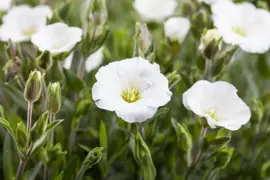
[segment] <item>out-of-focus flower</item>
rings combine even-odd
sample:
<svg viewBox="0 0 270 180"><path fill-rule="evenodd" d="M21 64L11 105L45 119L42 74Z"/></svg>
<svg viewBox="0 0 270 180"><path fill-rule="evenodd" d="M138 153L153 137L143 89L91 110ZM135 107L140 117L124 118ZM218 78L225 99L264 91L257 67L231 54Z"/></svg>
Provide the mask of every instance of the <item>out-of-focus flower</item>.
<svg viewBox="0 0 270 180"><path fill-rule="evenodd" d="M85 68L88 73L95 69L96 69L102 64L103 60L103 48L101 48L94 53L88 57L85 63ZM74 53L71 53L66 59L63 66L65 67L63 68L69 69L71 68L72 62L73 57Z"/></svg>
<svg viewBox="0 0 270 180"><path fill-rule="evenodd" d="M202 35L201 40L199 47L200 52L206 56L208 58L213 57L214 54L219 50L220 50L221 41L222 37L216 29L211 29L206 31L204 31L206 32Z"/></svg>
<svg viewBox="0 0 270 180"><path fill-rule="evenodd" d="M117 115L127 122L132 123L139 122L143 122L152 117L156 112L159 107L164 105L170 101L172 93L170 92L167 79L164 75L160 73L159 66L156 64L152 64L148 61L139 57L133 58L111 63L100 68L96 75L97 82L94 85L92 91L92 97L98 107L104 109L111 111L115 111Z"/></svg>
<svg viewBox="0 0 270 180"><path fill-rule="evenodd" d="M161 22L166 18L172 15L177 6L177 1L175 0L165 0L167 1L161 0L135 0L134 4L133 5L136 10L139 14L143 20L148 21Z"/></svg>
<svg viewBox="0 0 270 180"><path fill-rule="evenodd" d="M227 1L232 1L230 0L200 0L203 2L207 4L211 5L215 3Z"/></svg>
<svg viewBox="0 0 270 180"><path fill-rule="evenodd" d="M173 17L169 19L164 23L164 26L165 36L169 38L172 41L177 41L180 43L182 43L184 40L190 29L191 25L189 19L182 17Z"/></svg>
<svg viewBox="0 0 270 180"><path fill-rule="evenodd" d="M239 45L241 49L247 52L252 53L265 53L270 47L270 14L267 10L257 8L252 4L247 2L243 3L235 4L229 1L223 1L225 2L215 3L212 8L214 24L223 38L226 43L235 45Z"/></svg>
<svg viewBox="0 0 270 180"><path fill-rule="evenodd" d="M0 27L0 40L3 41L8 41L9 39L14 42L20 42L29 41L32 35L39 31L44 27L45 27L47 22L47 17L48 19L52 18L52 12L49 6L45 6L43 5L32 8L26 5L22 5L13 8L9 10L7 14L3 17L3 23Z"/></svg>
<svg viewBox="0 0 270 180"><path fill-rule="evenodd" d="M224 81L220 81L212 83L204 80L199 80L201 81L196 82L192 87L183 94L183 103L185 107L189 110L193 111L197 115L206 119L210 127L215 128L216 126L223 127L230 130L238 130L240 127L248 122L251 116L251 112L248 106L241 100L237 94L237 89L232 85Z"/></svg>
<svg viewBox="0 0 270 180"><path fill-rule="evenodd" d="M34 45L38 47L38 49L42 52L46 50L50 51L52 55L56 55L62 53L68 52L72 50L78 42L80 42L82 38L82 31L80 28L76 27L70 27L67 25L63 23L56 23L47 26L32 36L31 40Z"/></svg>
<svg viewBox="0 0 270 180"><path fill-rule="evenodd" d="M13 0L1 0L0 3L0 13L2 11L6 11L11 7L12 1Z"/></svg>
<svg viewBox="0 0 270 180"><path fill-rule="evenodd" d="M94 53L88 57L85 63L85 68L87 72L91 72L92 70L96 69L102 64L103 60L103 48L101 48Z"/></svg>

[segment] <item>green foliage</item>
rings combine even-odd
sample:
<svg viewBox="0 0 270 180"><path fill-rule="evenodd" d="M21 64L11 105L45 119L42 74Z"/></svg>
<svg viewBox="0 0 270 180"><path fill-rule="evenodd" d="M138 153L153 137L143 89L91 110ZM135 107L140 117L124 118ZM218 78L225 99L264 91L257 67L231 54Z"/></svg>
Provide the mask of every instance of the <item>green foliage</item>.
<svg viewBox="0 0 270 180"><path fill-rule="evenodd" d="M203 52L198 49L205 30L214 28L209 5L196 0L178 1L178 5L173 16L187 16L191 22L191 29L183 43L172 41L165 37L163 23L156 22L152 23L143 21L133 7L133 0L21 0L14 2L15 5L24 4L36 6L44 2L53 9L53 17L47 23L61 22L84 29L83 38L72 50L74 54L71 69L63 67L64 61L71 52L55 55L47 51L41 52L29 42L18 43L0 42L0 138L1 154L0 179L10 180L15 177L20 160L25 160L26 164L23 176L24 180L44 179L49 180L72 180L76 179L95 180L153 180L234 179L241 180L270 179L270 156L268 150L270 146L269 136L270 110L270 53L260 54L250 54L243 51L238 47L225 44L219 39L208 42ZM152 118L139 125L126 123L113 112L100 110L92 99L92 87L96 81L97 68L88 73L84 69L86 58L102 47L104 56L102 65L139 55L146 58L151 62L159 64L160 71L167 77L172 95L171 100L166 106L160 107ZM205 119L200 119L184 107L182 97L183 93L197 81L206 77L204 71L207 66L212 73L207 75L211 81L227 81L237 87L239 96L251 107L252 115L251 120L237 131L230 131L223 128L210 128ZM27 129L28 110L27 101L33 103L32 120L31 128ZM270 4L265 1L249 1L260 7L269 10ZM53 89L49 84L57 82L57 89ZM207 133L200 135L202 128L207 128ZM41 79L36 73L46 74ZM0 16L6 14L1 11ZM237 0L238 3L246 0Z"/></svg>

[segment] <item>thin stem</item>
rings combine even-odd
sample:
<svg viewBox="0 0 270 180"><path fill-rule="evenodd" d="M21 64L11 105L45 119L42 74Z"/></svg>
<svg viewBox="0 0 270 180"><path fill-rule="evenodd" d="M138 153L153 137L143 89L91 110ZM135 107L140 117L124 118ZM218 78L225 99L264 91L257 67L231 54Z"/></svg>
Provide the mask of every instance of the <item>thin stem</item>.
<svg viewBox="0 0 270 180"><path fill-rule="evenodd" d="M32 118L33 104L32 102L28 102L28 106L27 117L27 127L28 133L30 131L32 122Z"/></svg>
<svg viewBox="0 0 270 180"><path fill-rule="evenodd" d="M210 59L206 59L205 65L204 76L203 74L203 79L210 80L212 75L211 69L212 65L212 63Z"/></svg>
<svg viewBox="0 0 270 180"><path fill-rule="evenodd" d="M50 137L50 142L51 148L54 144L54 131L52 131ZM56 115L51 113L50 112L49 119L50 123L54 122L55 120Z"/></svg>
<svg viewBox="0 0 270 180"><path fill-rule="evenodd" d="M81 57L80 60L77 70L77 76L81 79L83 79L85 71L85 58Z"/></svg>
<svg viewBox="0 0 270 180"><path fill-rule="evenodd" d="M137 131L139 132L142 137L144 137L144 128L142 124L138 123L136 123Z"/></svg>
<svg viewBox="0 0 270 180"><path fill-rule="evenodd" d="M191 164L189 168L188 169L187 173L185 177L185 180L189 180L188 179L190 175L196 168L196 167L200 160L202 153L203 139L207 132L207 128L204 128L203 126L201 133L198 143L197 147L197 151L194 159L193 159Z"/></svg>
<svg viewBox="0 0 270 180"><path fill-rule="evenodd" d="M24 169L25 167L26 161L22 160L20 160L20 163L18 169L17 168L16 180L22 180L23 176Z"/></svg>
<svg viewBox="0 0 270 180"><path fill-rule="evenodd" d="M47 167L44 163L44 167L43 171L44 169L43 176L43 180L47 180L47 170L48 172Z"/></svg>
<svg viewBox="0 0 270 180"><path fill-rule="evenodd" d="M80 168L80 170L75 180L81 180L81 179L84 175L86 170L83 166Z"/></svg>

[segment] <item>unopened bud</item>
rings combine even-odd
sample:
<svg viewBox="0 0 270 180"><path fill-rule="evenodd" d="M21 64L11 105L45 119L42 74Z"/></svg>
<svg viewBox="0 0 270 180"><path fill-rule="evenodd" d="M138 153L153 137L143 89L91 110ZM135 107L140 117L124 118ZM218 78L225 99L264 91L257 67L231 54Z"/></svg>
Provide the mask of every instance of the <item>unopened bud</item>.
<svg viewBox="0 0 270 180"><path fill-rule="evenodd" d="M48 91L46 99L46 108L49 112L54 114L58 113L61 107L61 90L60 83L58 82L54 83L50 83L48 87Z"/></svg>
<svg viewBox="0 0 270 180"><path fill-rule="evenodd" d="M47 51L47 50L43 52L40 56L36 58L36 61L37 65L43 69L48 70L52 67L53 63L53 61L50 51Z"/></svg>
<svg viewBox="0 0 270 180"><path fill-rule="evenodd" d="M103 151L103 147L97 147L95 148L91 151L89 152L87 156L83 162L83 167L87 169L89 169L94 165L98 163L102 158L103 154L102 151Z"/></svg>
<svg viewBox="0 0 270 180"><path fill-rule="evenodd" d="M205 31L202 37L201 38L201 42L199 47L199 51L207 58L210 59L220 50L221 46L221 41L222 37L216 29L212 29Z"/></svg>
<svg viewBox="0 0 270 180"><path fill-rule="evenodd" d="M138 37L138 45L140 50L143 54L147 53L148 49L151 47L152 41L152 37L148 29L146 24L144 24L136 23L136 31L139 36Z"/></svg>
<svg viewBox="0 0 270 180"><path fill-rule="evenodd" d="M44 74L43 76L40 71L35 70L31 72L25 86L24 96L27 102L33 103L39 100L41 94L42 88L42 83Z"/></svg>
<svg viewBox="0 0 270 180"><path fill-rule="evenodd" d="M96 26L104 25L107 22L108 16L107 8L106 4L106 0L93 0L91 3L89 17L90 21Z"/></svg>

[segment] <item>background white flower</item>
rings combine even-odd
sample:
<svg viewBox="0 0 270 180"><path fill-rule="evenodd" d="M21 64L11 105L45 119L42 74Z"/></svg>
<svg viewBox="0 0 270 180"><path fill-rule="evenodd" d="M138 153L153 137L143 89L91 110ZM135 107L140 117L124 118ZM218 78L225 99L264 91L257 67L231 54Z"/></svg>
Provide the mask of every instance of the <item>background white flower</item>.
<svg viewBox="0 0 270 180"><path fill-rule="evenodd" d="M11 7L12 1L13 0L1 0L0 3L0 13L2 11L6 11Z"/></svg>
<svg viewBox="0 0 270 180"><path fill-rule="evenodd" d="M230 130L238 130L240 127L248 122L251 116L250 108L241 100L237 94L237 89L232 85L224 81L220 81L212 83L208 81L202 80L197 82L189 89L183 94L183 103L186 108L193 111L197 115L206 119L210 127L215 128L216 126L223 127Z"/></svg>
<svg viewBox="0 0 270 180"><path fill-rule="evenodd" d="M232 1L230 0L200 0L207 4L211 5L215 3L227 1Z"/></svg>
<svg viewBox="0 0 270 180"><path fill-rule="evenodd" d="M85 68L88 73L95 69L96 69L102 64L103 60L103 48L101 48L94 53L88 57L85 63ZM63 68L69 69L71 68L73 56L74 53L71 53L66 59L63 66L65 67Z"/></svg>
<svg viewBox="0 0 270 180"><path fill-rule="evenodd" d="M177 41L180 43L182 43L184 40L189 31L191 26L190 22L188 18L180 17L173 17L169 19L164 23L164 26L165 36L169 38L169 39L173 41Z"/></svg>
<svg viewBox="0 0 270 180"><path fill-rule="evenodd" d="M159 66L156 64L152 64L148 61L139 57L133 58L111 63L100 68L96 75L97 82L94 85L92 91L92 97L98 107L104 109L111 111L115 111L118 116L129 123L142 122L152 117L156 112L159 107L164 105L169 102L172 94L169 89L167 77L160 73Z"/></svg>
<svg viewBox="0 0 270 180"><path fill-rule="evenodd" d="M54 55L62 53L71 51L73 47L75 47L76 44L81 41L82 35L82 31L80 28L76 27L70 27L67 25L63 23L56 23L47 26L32 36L31 40L34 45L38 47L39 50L43 52L43 51L47 50L51 52Z"/></svg>
<svg viewBox="0 0 270 180"><path fill-rule="evenodd" d="M233 2L225 1L212 5L212 8L214 24L222 36L224 41L229 44L238 45L245 51L251 53L264 53L269 50L270 44L270 14L268 11L261 9L256 9L256 7L250 3L246 2L244 3L234 4Z"/></svg>
<svg viewBox="0 0 270 180"><path fill-rule="evenodd" d="M133 5L136 10L139 14L143 20L148 21L152 21L161 22L166 18L173 14L177 6L177 1L175 0L135 0L134 4Z"/></svg>
<svg viewBox="0 0 270 180"><path fill-rule="evenodd" d="M26 5L22 5L13 8L9 10L7 14L3 17L3 23L0 27L0 40L3 41L7 41L10 39L14 42L18 42L29 41L32 35L39 31L42 28L46 26L47 20L51 18L52 16L52 12L50 8L50 7L42 5L43 6L38 6L34 8L32 8Z"/></svg>

